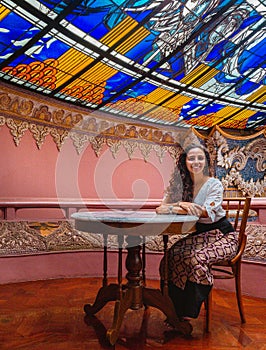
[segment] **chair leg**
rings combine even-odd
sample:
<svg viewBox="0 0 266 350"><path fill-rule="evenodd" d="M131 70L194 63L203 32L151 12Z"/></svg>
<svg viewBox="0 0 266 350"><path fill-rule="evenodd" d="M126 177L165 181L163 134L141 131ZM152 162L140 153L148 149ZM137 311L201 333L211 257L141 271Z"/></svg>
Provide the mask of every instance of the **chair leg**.
<svg viewBox="0 0 266 350"><path fill-rule="evenodd" d="M245 318L243 305L242 301L241 282L241 261L238 261L237 263L235 275L235 284L237 301L239 312L241 320L241 323L246 323L246 319Z"/></svg>
<svg viewBox="0 0 266 350"><path fill-rule="evenodd" d="M210 324L211 318L212 300L212 290L211 290L207 298L204 303L205 307L205 330L207 333L210 332Z"/></svg>

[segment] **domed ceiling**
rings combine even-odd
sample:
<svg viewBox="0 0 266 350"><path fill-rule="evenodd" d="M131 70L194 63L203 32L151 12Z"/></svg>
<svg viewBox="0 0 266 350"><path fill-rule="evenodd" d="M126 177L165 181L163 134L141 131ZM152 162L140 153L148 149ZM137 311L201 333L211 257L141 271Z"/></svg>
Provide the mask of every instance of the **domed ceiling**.
<svg viewBox="0 0 266 350"><path fill-rule="evenodd" d="M0 74L1 80L41 94L86 108L90 111L97 110L126 118L133 123L144 122L175 127L195 127L199 129L209 129L216 125L227 128L246 129L255 130L266 125L266 73L266 11L265 0L239 0L235 1L221 0L154 0L125 0L63 0L1 0L0 5Z"/></svg>

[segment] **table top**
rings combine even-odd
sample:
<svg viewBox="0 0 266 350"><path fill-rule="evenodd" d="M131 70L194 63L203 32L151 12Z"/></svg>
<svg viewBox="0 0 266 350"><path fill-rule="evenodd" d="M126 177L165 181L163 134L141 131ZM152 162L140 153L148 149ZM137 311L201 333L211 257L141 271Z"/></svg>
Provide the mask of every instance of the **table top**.
<svg viewBox="0 0 266 350"><path fill-rule="evenodd" d="M189 233L194 231L195 224L199 218L195 216L171 214L173 215L158 214L154 211L139 211L129 210L125 211L111 210L106 211L90 212L78 212L71 215L71 216L75 221L76 228L82 231L94 233L118 234L129 235L146 235L175 234Z"/></svg>

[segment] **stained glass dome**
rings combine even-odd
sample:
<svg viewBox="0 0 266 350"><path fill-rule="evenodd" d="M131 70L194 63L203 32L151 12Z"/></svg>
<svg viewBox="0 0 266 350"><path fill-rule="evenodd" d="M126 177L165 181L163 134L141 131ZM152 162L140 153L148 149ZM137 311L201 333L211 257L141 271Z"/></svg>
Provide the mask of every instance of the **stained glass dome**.
<svg viewBox="0 0 266 350"><path fill-rule="evenodd" d="M137 1L129 0L1 0L0 5L0 76L2 81L60 100L92 110L96 110L117 115L135 122L140 121L175 127L195 127L199 129L208 129L216 125L227 128L246 129L256 129L266 125L266 79L265 75L266 69L266 6L264 0L239 0L235 1L223 0L141 0Z"/></svg>

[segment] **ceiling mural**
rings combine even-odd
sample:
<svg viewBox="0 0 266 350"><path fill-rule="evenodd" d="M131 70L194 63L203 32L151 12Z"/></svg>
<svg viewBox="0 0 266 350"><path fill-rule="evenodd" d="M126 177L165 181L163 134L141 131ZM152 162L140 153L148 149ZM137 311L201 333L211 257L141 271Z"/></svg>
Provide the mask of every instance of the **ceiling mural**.
<svg viewBox="0 0 266 350"><path fill-rule="evenodd" d="M248 129L259 129L266 126L266 6L264 0L153 0L23 0L0 0L0 79L5 82L93 111L97 110L126 118L135 123L139 121L174 127L194 127L200 129L209 129L217 125L225 128Z"/></svg>

